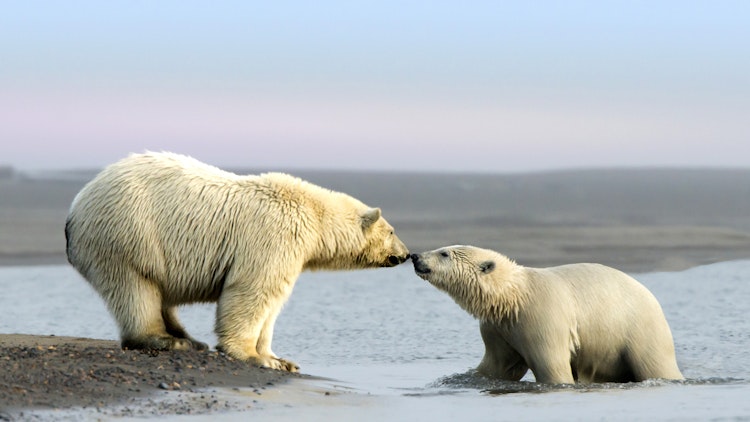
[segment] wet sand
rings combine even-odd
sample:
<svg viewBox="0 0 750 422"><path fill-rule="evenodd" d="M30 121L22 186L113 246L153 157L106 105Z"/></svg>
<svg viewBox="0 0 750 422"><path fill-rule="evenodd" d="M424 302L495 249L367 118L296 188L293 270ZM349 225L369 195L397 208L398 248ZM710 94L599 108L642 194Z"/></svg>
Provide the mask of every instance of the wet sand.
<svg viewBox="0 0 750 422"><path fill-rule="evenodd" d="M152 416L166 414L188 415L233 410L253 409L253 404L246 400L233 400L226 395L216 391L216 388L242 388L256 392L258 399L268 390L290 378L305 378L300 375L293 375L272 370L255 368L214 351L150 352L122 350L117 341L67 337L0 334L0 420L33 418L52 419L59 417L92 414L103 416ZM77 413L64 411L75 408Z"/></svg>
<svg viewBox="0 0 750 422"><path fill-rule="evenodd" d="M750 258L750 170L603 170L518 175L481 175L302 172L292 172L310 181L354 195L370 205L379 206L410 250L417 251L453 244L470 244L495 249L528 266L548 266L573 262L599 262L630 272L671 271L719 261ZM289 375L249 367L213 352L144 354L136 351L122 351L114 341L0 334L0 419L19 418L20 412L36 409L94 408L106 414L142 416L191 412L209 412L248 404L231 402L205 391L213 387L265 388L269 382L276 388ZM93 173L77 174L39 174L29 177L22 175L0 180L0 265L65 264L63 226L70 201Z"/></svg>

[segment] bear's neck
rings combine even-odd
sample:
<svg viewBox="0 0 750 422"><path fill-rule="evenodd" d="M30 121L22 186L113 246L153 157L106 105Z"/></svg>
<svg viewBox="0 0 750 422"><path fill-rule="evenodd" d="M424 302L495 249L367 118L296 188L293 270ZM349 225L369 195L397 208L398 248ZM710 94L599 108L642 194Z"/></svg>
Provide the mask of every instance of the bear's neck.
<svg viewBox="0 0 750 422"><path fill-rule="evenodd" d="M465 309L476 318L484 322L492 322L496 323L517 321L520 310L528 299L528 293L524 268L508 260L507 264L495 270L495 272L502 271L501 273L494 274L493 283L479 283L480 291L468 296L476 296L478 300L473 300L466 303Z"/></svg>
<svg viewBox="0 0 750 422"><path fill-rule="evenodd" d="M350 224L335 210L321 206L314 214L316 230L310 242L306 261L304 265L304 270L348 270L366 268L364 257L357 255L353 252L362 249L359 244L363 240L352 235Z"/></svg>

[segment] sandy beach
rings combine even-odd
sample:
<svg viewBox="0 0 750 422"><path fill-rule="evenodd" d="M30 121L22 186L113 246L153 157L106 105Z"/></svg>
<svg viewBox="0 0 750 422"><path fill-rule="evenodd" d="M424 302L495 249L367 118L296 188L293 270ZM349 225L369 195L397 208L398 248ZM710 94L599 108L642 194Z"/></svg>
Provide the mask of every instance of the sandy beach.
<svg viewBox="0 0 750 422"><path fill-rule="evenodd" d="M411 250L418 251L459 243L497 249L526 266L546 266L574 262L599 262L630 272L674 271L714 262L750 258L750 170L601 170L517 175L487 175L293 172L305 179L358 197L368 204L379 207ZM37 409L94 408L129 416L212 412L248 404L232 403L209 392L211 387L246 388L279 388L290 375L249 367L216 353L145 353L121 350L116 341L4 333L0 335L0 420L22 418L22 412ZM67 210L73 198L93 172L16 175L0 180L0 265L15 266L65 264L63 227Z"/></svg>

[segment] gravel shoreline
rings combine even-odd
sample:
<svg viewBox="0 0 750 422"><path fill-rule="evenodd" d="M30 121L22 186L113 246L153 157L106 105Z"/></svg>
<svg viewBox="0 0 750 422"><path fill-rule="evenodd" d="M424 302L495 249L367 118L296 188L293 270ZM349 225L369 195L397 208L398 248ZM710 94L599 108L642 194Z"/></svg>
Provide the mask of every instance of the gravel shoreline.
<svg viewBox="0 0 750 422"><path fill-rule="evenodd" d="M217 388L241 388L262 396L265 390L274 388L292 378L306 378L301 375L253 367L214 351L145 352L121 349L117 341L68 337L9 334L0 334L0 420L40 420L77 417L88 413L104 416L134 416L138 417L208 413L232 410L245 410L255 407L249 400L236 400L217 392Z"/></svg>

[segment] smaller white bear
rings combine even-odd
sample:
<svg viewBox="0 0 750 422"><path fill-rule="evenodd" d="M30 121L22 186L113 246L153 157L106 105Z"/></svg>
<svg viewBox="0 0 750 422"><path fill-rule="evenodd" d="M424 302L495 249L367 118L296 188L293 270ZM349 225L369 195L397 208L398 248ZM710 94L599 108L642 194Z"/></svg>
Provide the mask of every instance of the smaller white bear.
<svg viewBox="0 0 750 422"><path fill-rule="evenodd" d="M672 334L658 301L644 286L631 277L615 269L597 264L574 264L548 268L529 268L519 265L497 252L470 246L451 246L411 256L416 274L452 297L457 304L480 321L480 330L485 346L485 354L477 369L483 375L506 380L519 381L530 368L538 382L556 384L642 381L648 379L684 379L676 363Z"/></svg>

